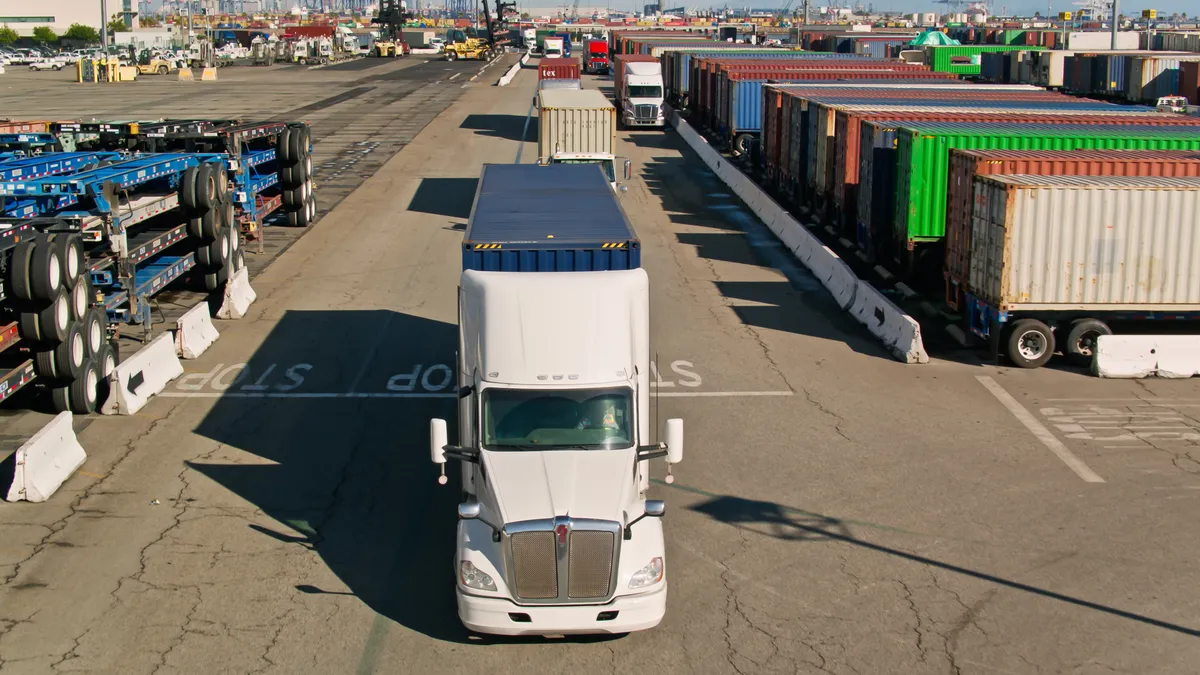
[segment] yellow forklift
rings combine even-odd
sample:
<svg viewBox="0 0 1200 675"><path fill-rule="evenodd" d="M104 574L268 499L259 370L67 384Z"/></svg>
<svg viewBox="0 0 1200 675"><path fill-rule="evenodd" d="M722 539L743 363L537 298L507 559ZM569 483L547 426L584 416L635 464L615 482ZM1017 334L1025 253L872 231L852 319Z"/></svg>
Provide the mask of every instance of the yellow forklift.
<svg viewBox="0 0 1200 675"><path fill-rule="evenodd" d="M411 53L410 47L403 39L402 28L406 22L412 19L413 14L407 10L404 0L381 0L379 5L378 14L372 19L372 23L380 25L380 37L375 42L370 54L377 57L397 57L406 56Z"/></svg>

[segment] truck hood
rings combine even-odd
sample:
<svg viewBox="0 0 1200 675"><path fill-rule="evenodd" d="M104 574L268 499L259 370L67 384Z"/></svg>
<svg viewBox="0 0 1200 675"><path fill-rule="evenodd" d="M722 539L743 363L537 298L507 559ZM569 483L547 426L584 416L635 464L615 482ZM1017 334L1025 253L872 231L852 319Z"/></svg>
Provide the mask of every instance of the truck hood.
<svg viewBox="0 0 1200 675"><path fill-rule="evenodd" d="M489 484L496 496L501 517L504 523L566 516L624 522L623 512L631 497L635 449L624 450L483 452L483 460Z"/></svg>

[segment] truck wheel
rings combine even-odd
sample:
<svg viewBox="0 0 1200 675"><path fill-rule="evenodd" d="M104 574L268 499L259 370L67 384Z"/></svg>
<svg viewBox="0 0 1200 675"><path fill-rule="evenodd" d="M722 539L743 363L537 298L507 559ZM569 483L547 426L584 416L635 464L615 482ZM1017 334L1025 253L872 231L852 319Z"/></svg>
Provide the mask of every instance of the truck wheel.
<svg viewBox="0 0 1200 675"><path fill-rule="evenodd" d="M84 336L88 355L98 355L106 343L107 336L105 328L107 321L106 312L101 308L95 308L90 310L81 323L81 329Z"/></svg>
<svg viewBox="0 0 1200 675"><path fill-rule="evenodd" d="M33 299L40 301L48 301L53 299L62 287L63 279L63 270L62 261L57 250L48 235L42 234L35 239L34 249L29 268L29 277Z"/></svg>
<svg viewBox="0 0 1200 675"><path fill-rule="evenodd" d="M69 291L70 303L71 311L73 320L83 320L87 315L90 309L93 298L93 292L89 277L85 275L79 278Z"/></svg>
<svg viewBox="0 0 1200 675"><path fill-rule="evenodd" d="M452 61L456 61L457 59L457 53L452 51L447 53L447 60Z"/></svg>
<svg viewBox="0 0 1200 675"><path fill-rule="evenodd" d="M82 365L80 372L70 386L70 406L73 413L83 415L95 413L97 406L101 378L100 367L94 358L88 357Z"/></svg>
<svg viewBox="0 0 1200 675"><path fill-rule="evenodd" d="M195 185L194 189L195 207L200 210L208 210L212 208L215 202L216 188L216 181L211 168L207 163L200 165L195 175Z"/></svg>
<svg viewBox="0 0 1200 675"><path fill-rule="evenodd" d="M64 284L68 285L73 284L79 279L84 267L84 258L81 240L78 235L68 234L58 234L53 237L54 245L63 268Z"/></svg>
<svg viewBox="0 0 1200 675"><path fill-rule="evenodd" d="M285 128L279 132L276 144L277 160L282 164L290 164L294 159L290 154L290 141L289 137L292 132L290 128Z"/></svg>
<svg viewBox="0 0 1200 675"><path fill-rule="evenodd" d="M168 67L164 65L157 66L157 74L162 75L166 75L169 71Z"/></svg>
<svg viewBox="0 0 1200 675"><path fill-rule="evenodd" d="M196 205L195 198L195 175L197 171L197 167L189 167L183 172L179 186L179 200L183 206L189 209L194 209Z"/></svg>
<svg viewBox="0 0 1200 675"><path fill-rule="evenodd" d="M1008 358L1018 367L1031 369L1043 366L1051 359L1055 349L1055 340L1053 332L1047 324L1035 319L1022 319L1015 322L1009 330L1006 342Z"/></svg>
<svg viewBox="0 0 1200 675"><path fill-rule="evenodd" d="M735 137L733 145L733 154L736 156L747 156L750 152L753 137L749 134L740 134Z"/></svg>
<svg viewBox="0 0 1200 675"><path fill-rule="evenodd" d="M16 244L10 259L8 269L8 290L19 300L28 302L33 299L30 277L30 270L34 249L34 241L26 239Z"/></svg>
<svg viewBox="0 0 1200 675"><path fill-rule="evenodd" d="M1095 352L1098 337L1102 335L1113 335L1112 330L1104 323L1095 319L1086 318L1073 321L1070 325L1063 349L1070 360L1081 365L1086 365L1090 363Z"/></svg>

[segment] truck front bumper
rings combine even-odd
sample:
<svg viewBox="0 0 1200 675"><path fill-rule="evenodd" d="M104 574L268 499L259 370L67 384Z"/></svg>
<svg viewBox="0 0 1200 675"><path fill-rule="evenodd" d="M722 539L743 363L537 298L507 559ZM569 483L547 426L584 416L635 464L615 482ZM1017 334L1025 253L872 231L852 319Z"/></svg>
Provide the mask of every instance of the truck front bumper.
<svg viewBox="0 0 1200 675"><path fill-rule="evenodd" d="M480 633L517 636L527 635L617 634L649 629L658 625L665 614L666 607L667 585L665 581L658 590L640 595L618 597L606 605L549 606L545 605L526 606L518 605L507 599L483 597L464 594L461 588L456 590L460 620L470 630Z"/></svg>
<svg viewBox="0 0 1200 675"><path fill-rule="evenodd" d="M626 127L655 127L660 128L665 127L665 119L663 116L656 119L638 119L632 116L623 116L623 122Z"/></svg>

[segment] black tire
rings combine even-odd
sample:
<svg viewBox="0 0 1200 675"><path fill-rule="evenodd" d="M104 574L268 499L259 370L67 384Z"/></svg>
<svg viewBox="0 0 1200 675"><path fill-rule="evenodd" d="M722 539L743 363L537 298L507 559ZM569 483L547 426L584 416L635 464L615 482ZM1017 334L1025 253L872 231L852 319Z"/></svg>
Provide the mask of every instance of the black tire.
<svg viewBox="0 0 1200 675"><path fill-rule="evenodd" d="M81 238L74 234L58 234L53 236L53 240L62 268L64 286L74 285L85 269L85 258Z"/></svg>
<svg viewBox="0 0 1200 675"><path fill-rule="evenodd" d="M1090 318L1076 319L1070 324L1062 350L1071 361L1081 365L1087 365L1091 363L1095 352L1097 338L1102 335L1113 335L1112 329L1102 321Z"/></svg>
<svg viewBox="0 0 1200 675"><path fill-rule="evenodd" d="M45 234L41 234L35 239L33 255L29 266L29 278L33 300L45 302L53 300L63 287L63 267L57 251L53 245L51 238Z"/></svg>
<svg viewBox="0 0 1200 675"><path fill-rule="evenodd" d="M301 226L301 222L300 211L296 210L292 210L285 213L287 225L291 227L297 227Z"/></svg>
<svg viewBox="0 0 1200 675"><path fill-rule="evenodd" d="M220 288L222 283L219 277L219 272L210 272L204 274L204 284L206 291L213 292Z"/></svg>
<svg viewBox="0 0 1200 675"><path fill-rule="evenodd" d="M232 255L229 238L230 228L221 228L217 235L212 243L197 250L196 254L197 262L212 269L225 267Z"/></svg>
<svg viewBox="0 0 1200 675"><path fill-rule="evenodd" d="M222 216L221 219L220 226L231 227L237 228L238 224L236 216L235 206L232 200L228 200L222 204L221 211Z"/></svg>
<svg viewBox="0 0 1200 675"><path fill-rule="evenodd" d="M70 384L65 386L55 387L51 389L51 405L56 412L66 412L70 410Z"/></svg>
<svg viewBox="0 0 1200 675"><path fill-rule="evenodd" d="M59 294L47 305L41 310L37 312L38 318L38 339L43 342L50 343L58 343L66 338L71 327L74 323L71 317L70 295L64 290L60 290Z"/></svg>
<svg viewBox="0 0 1200 675"><path fill-rule="evenodd" d="M1031 369L1043 366L1051 359L1055 350L1055 335L1048 325L1036 319L1022 319L1017 321L1009 328L1006 341L1007 355L1010 361L1019 367Z"/></svg>
<svg viewBox="0 0 1200 675"><path fill-rule="evenodd" d="M242 243L240 238L241 236L240 229L235 225L231 224L228 228L228 233L230 245L231 257L231 261L240 252Z"/></svg>
<svg viewBox="0 0 1200 675"><path fill-rule="evenodd" d="M293 211L301 207L305 200L304 189L304 185L291 189L285 189L282 194L282 205L285 210L289 211Z"/></svg>
<svg viewBox="0 0 1200 675"><path fill-rule="evenodd" d="M184 172L180 181L179 192L179 199L183 206L188 209L196 209L196 203L195 197L196 175L199 167L189 167Z"/></svg>
<svg viewBox="0 0 1200 675"><path fill-rule="evenodd" d="M111 342L105 342L93 357L99 367L102 378L107 378L113 371L119 362L118 356Z"/></svg>
<svg viewBox="0 0 1200 675"><path fill-rule="evenodd" d="M69 292L72 316L73 320L82 320L88 313L91 307L93 300L93 291L90 279L86 274L78 279Z"/></svg>
<svg viewBox="0 0 1200 675"><path fill-rule="evenodd" d="M241 269L245 268L245 263L244 250L239 248L234 258L233 268L232 268L234 272L240 271Z"/></svg>
<svg viewBox="0 0 1200 675"><path fill-rule="evenodd" d="M103 378L100 372L100 367L94 358L88 357L82 365L77 376L70 386L69 397L70 409L76 414L90 414L96 412L101 384Z"/></svg>
<svg viewBox="0 0 1200 675"><path fill-rule="evenodd" d="M72 323L65 340L60 343L36 353L36 363L40 375L61 380L67 380L75 378L78 374L83 363L88 357L85 341L80 324Z"/></svg>
<svg viewBox="0 0 1200 675"><path fill-rule="evenodd" d="M282 167L280 174L280 180L285 188L293 189L303 185L307 178L307 158L303 161L299 161L292 165Z"/></svg>
<svg viewBox="0 0 1200 675"><path fill-rule="evenodd" d="M290 154L291 145L289 140L293 129L285 127L278 135L276 141L276 151L277 159L281 165L287 165L295 161Z"/></svg>
<svg viewBox="0 0 1200 675"><path fill-rule="evenodd" d="M189 234L191 234L196 238L206 242L210 242L214 240L220 228L217 216L217 212L213 210L209 210L189 221Z"/></svg>
<svg viewBox="0 0 1200 675"><path fill-rule="evenodd" d="M212 165L202 164L199 168L196 175L195 190L196 208L200 211L212 210L217 204L217 178Z"/></svg>
<svg viewBox="0 0 1200 675"><path fill-rule="evenodd" d="M37 342L41 340L39 316L38 312L32 311L22 311L18 317L18 331L20 336L24 339Z"/></svg>
<svg viewBox="0 0 1200 675"><path fill-rule="evenodd" d="M34 249L34 241L30 239L18 242L13 250L9 263L7 283L7 288L17 300L27 302L33 300L32 289L30 281L30 270Z"/></svg>
<svg viewBox="0 0 1200 675"><path fill-rule="evenodd" d="M447 52L447 60L452 62L457 61L458 57L457 53L453 51Z"/></svg>
<svg viewBox="0 0 1200 675"><path fill-rule="evenodd" d="M309 224L315 223L317 216L317 210L315 196L310 194L307 205L308 211L308 220Z"/></svg>
<svg viewBox="0 0 1200 675"><path fill-rule="evenodd" d="M289 164L293 164L301 161L305 154L304 137L303 129L299 128L295 128L291 132L288 139L289 149Z"/></svg>
<svg viewBox="0 0 1200 675"><path fill-rule="evenodd" d="M226 202L226 198L228 194L229 182L228 174L224 167L218 164L213 164L210 168L213 174L215 183L215 188L214 205L222 204Z"/></svg>
<svg viewBox="0 0 1200 675"><path fill-rule="evenodd" d="M107 316L104 310L100 308L92 308L81 323L88 355L98 355L107 343Z"/></svg>

